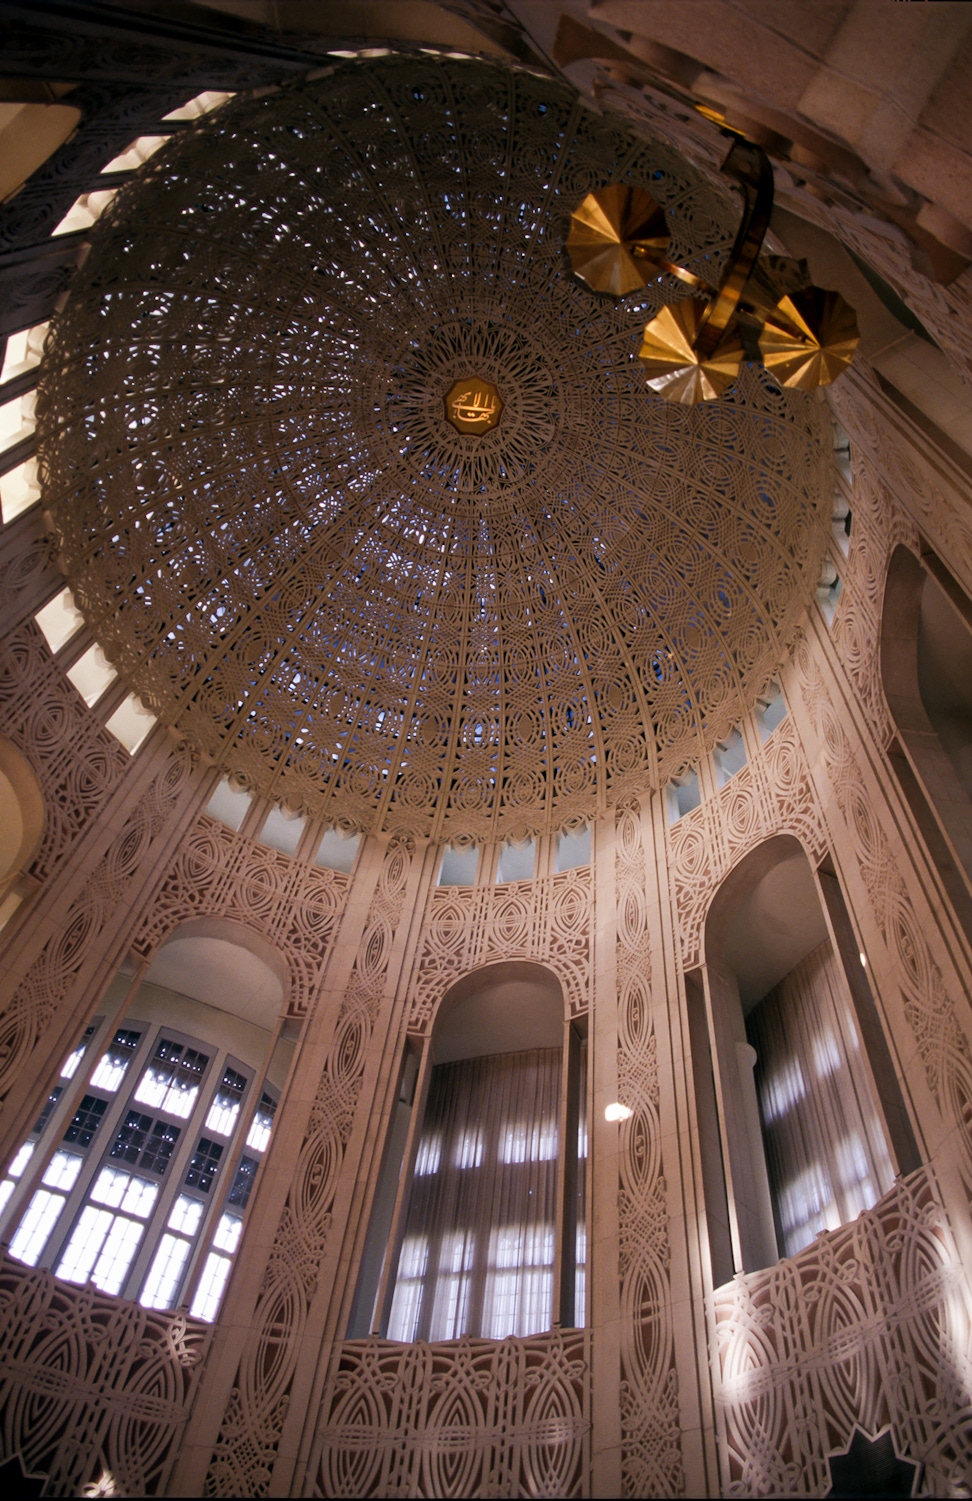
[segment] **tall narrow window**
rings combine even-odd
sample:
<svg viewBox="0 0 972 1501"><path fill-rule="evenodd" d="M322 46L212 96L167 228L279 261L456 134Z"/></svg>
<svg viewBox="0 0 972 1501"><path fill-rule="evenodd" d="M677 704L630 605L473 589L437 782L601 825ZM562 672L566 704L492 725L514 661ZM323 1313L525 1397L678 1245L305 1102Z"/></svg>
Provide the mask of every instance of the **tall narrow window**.
<svg viewBox="0 0 972 1501"><path fill-rule="evenodd" d="M572 1028L565 1031L560 987L536 965L499 965L462 983L442 1006L424 1068L427 1091L421 1118L411 1128L411 1169L388 1259L383 1330L393 1340L450 1340L466 1334L495 1339L536 1334L558 1323L582 1322L586 1285L586 1131L584 1047ZM359 1287L358 1306L371 1306L376 1293ZM398 1177L402 1148L384 1172Z"/></svg>
<svg viewBox="0 0 972 1501"><path fill-rule="evenodd" d="M270 1140L279 1087L293 1043L280 1038L271 1054L269 1029L282 1001L279 979L253 952L227 940L209 936L178 938L162 949L120 1025L91 1025L66 1059L33 1128L0 1186L11 1256L30 1265L49 1267L63 1280L165 1309L184 1304L199 1318L215 1319L241 1237L244 1213ZM106 996L107 1010L124 999L130 982L123 981Z"/></svg>
<svg viewBox="0 0 972 1501"><path fill-rule="evenodd" d="M470 1332L493 1338L532 1334L550 1327L553 1317L561 1048L470 1059L435 1068L419 1147L399 1273L388 1328L389 1338L447 1340Z"/></svg>
<svg viewBox="0 0 972 1501"><path fill-rule="evenodd" d="M894 1174L876 1095L869 1085L867 1064L838 960L828 940L803 958L749 1013L746 1032L757 1054L755 1074L779 1244L783 1254L792 1255L811 1242L820 1230L836 1228L872 1206L891 1185Z"/></svg>
<svg viewBox="0 0 972 1501"><path fill-rule="evenodd" d="M834 1229L871 1206L891 1188L896 1172L912 1170L914 1152L892 1066L856 949L849 955L831 899L795 839L781 835L751 853L728 878L712 906L706 925L705 1020L698 1014L699 995L689 995L696 1102L713 1270L722 1281L734 1270L751 1271L802 1250L824 1228Z"/></svg>
<svg viewBox="0 0 972 1501"><path fill-rule="evenodd" d="M939 558L927 548L920 559L903 545L897 546L889 563L882 623L881 662L883 686L897 734L889 749L889 761L945 888L958 921L972 940L972 601Z"/></svg>

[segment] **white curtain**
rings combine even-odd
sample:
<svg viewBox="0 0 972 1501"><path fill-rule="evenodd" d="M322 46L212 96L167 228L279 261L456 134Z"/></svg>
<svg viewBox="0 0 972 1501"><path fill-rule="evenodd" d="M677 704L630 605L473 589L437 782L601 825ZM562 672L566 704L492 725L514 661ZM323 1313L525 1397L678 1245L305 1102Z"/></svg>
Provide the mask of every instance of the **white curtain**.
<svg viewBox="0 0 972 1501"><path fill-rule="evenodd" d="M805 957L747 1016L747 1035L757 1054L755 1078L762 1119L768 1172L782 1251L790 1256L809 1244L822 1228L834 1229L870 1207L892 1186L894 1175L881 1111L861 1041L845 977L828 941Z"/></svg>
<svg viewBox="0 0 972 1501"><path fill-rule="evenodd" d="M416 1161L409 1207L387 1335L396 1340L449 1340L465 1333L490 1338L537 1333L552 1327L561 1049L554 1048L472 1059L434 1067Z"/></svg>

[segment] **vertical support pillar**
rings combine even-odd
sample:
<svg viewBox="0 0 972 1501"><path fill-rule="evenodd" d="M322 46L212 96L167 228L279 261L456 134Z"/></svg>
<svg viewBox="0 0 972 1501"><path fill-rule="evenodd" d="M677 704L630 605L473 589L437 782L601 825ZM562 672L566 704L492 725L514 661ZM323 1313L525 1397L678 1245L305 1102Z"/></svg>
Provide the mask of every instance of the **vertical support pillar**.
<svg viewBox="0 0 972 1501"><path fill-rule="evenodd" d="M591 1107L589 1131L592 1190L592 1231L590 1251L592 1348L592 1415L591 1494L595 1497L616 1497L622 1494L620 1393L621 1355L618 1187L620 1172L619 1124L605 1120L605 1107L618 1101L618 1007L616 941L616 837L614 819L604 818L594 826L595 874L594 993L592 997L589 1062Z"/></svg>
<svg viewBox="0 0 972 1501"><path fill-rule="evenodd" d="M654 796L643 816L647 918L652 954L651 994L657 1063L659 1151L670 1251L669 1276L671 1329L677 1385L678 1416L685 1494L714 1497L720 1492L711 1373L710 1349L714 1333L707 1304L712 1285L709 1240L689 1012L683 997L680 958L668 881L667 810L664 796ZM698 995L702 1025L707 1031L702 994Z"/></svg>
<svg viewBox="0 0 972 1501"><path fill-rule="evenodd" d="M162 880L174 852L205 797L208 783L160 726L131 760L95 822L81 834L74 849L33 901L30 917L11 944L0 989L0 1031L4 1045L0 1057L4 1102L0 1135L0 1158L14 1151L35 1117L37 1098L42 1097L122 960L147 902Z"/></svg>

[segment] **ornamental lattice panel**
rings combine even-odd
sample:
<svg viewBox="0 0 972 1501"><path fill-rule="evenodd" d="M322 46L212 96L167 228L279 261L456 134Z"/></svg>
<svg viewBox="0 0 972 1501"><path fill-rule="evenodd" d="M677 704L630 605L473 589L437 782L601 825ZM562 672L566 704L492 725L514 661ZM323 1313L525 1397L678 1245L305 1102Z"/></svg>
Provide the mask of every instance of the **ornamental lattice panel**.
<svg viewBox="0 0 972 1501"><path fill-rule="evenodd" d="M623 795L661 784L737 723L781 663L817 576L832 492L824 409L748 368L726 399L688 410L651 396L636 357L644 320L686 290L665 274L622 302L595 295L572 276L563 246L571 209L590 188L613 179L649 184L670 215L674 260L716 280L739 217L732 199L667 147L638 140L550 80L461 60L388 58L338 67L331 76L226 106L154 155L92 231L92 249L53 328L38 399L41 470L78 601L111 660L165 722L261 793L347 826L434 837L515 837L596 817ZM490 432L461 433L446 420L445 396L471 377L496 385L503 413Z"/></svg>

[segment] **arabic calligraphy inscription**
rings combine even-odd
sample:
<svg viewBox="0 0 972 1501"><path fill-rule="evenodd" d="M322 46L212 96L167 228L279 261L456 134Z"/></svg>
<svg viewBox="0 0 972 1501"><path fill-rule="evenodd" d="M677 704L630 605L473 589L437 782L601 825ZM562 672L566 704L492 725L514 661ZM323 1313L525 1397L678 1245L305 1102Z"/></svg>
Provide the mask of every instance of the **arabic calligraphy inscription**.
<svg viewBox="0 0 972 1501"><path fill-rule="evenodd" d="M444 398L446 418L457 431L464 434L482 434L495 428L499 423L503 408L503 403L496 386L490 382L476 377L471 377L455 382Z"/></svg>

